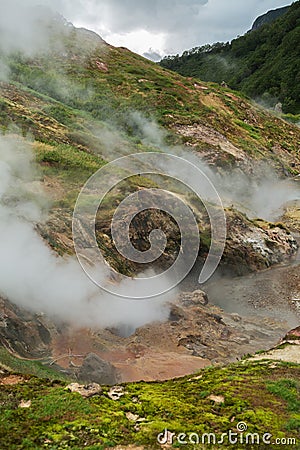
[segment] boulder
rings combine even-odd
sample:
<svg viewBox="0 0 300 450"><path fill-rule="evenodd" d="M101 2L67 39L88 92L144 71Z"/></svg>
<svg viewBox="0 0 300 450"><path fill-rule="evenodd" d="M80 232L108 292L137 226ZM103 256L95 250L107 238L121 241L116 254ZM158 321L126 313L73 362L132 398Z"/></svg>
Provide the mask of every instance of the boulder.
<svg viewBox="0 0 300 450"><path fill-rule="evenodd" d="M196 306L200 305L204 306L208 304L208 298L206 293L200 290L196 290L192 292L182 292L180 295L180 302L183 306L187 307L192 306Z"/></svg>
<svg viewBox="0 0 300 450"><path fill-rule="evenodd" d="M125 395L125 391L123 386L113 386L108 393L109 398L110 398L113 400L118 400L123 396Z"/></svg>
<svg viewBox="0 0 300 450"><path fill-rule="evenodd" d="M112 385L118 382L118 376L116 368L111 364L109 362L102 359L97 355L93 353L91 353L86 356L80 369L78 375L79 380L89 383L93 382L101 384L105 384Z"/></svg>
<svg viewBox="0 0 300 450"><path fill-rule="evenodd" d="M81 385L78 383L71 383L65 388L68 390L72 392L76 392L80 394L83 397L88 398L101 393L102 389L100 385L96 383L92 383L87 385Z"/></svg>

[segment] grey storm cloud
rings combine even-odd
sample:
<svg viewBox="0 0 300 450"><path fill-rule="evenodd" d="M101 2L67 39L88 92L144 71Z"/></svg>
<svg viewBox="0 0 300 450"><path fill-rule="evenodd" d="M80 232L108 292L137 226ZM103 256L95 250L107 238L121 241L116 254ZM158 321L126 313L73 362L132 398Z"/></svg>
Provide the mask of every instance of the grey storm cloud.
<svg viewBox="0 0 300 450"><path fill-rule="evenodd" d="M145 30L154 35L160 33L165 35L164 48L153 49L162 53L177 53L189 48L207 43L230 40L240 34L244 34L250 27L256 17L271 9L291 4L293 0L249 0L245 1L235 0L98 0L0 0L0 26L2 27L11 22L7 15L14 17L16 23L12 22L17 34L19 21L27 22L30 27L30 19L24 13L24 7L39 4L46 5L60 13L68 20L77 25L87 27L97 32L109 42L110 34L124 35L136 31ZM18 7L22 5L22 10Z"/></svg>
<svg viewBox="0 0 300 450"><path fill-rule="evenodd" d="M175 27L180 28L185 27L193 18L198 16L203 5L207 4L209 0L154 0L150 2L147 0L142 0L138 1L134 0L103 0L99 2L95 1L83 2L88 6L92 18L95 11L99 11L99 17L102 17L112 31L117 32L128 32L140 28L153 32L170 31Z"/></svg>
<svg viewBox="0 0 300 450"><path fill-rule="evenodd" d="M240 34L244 34L251 26L256 17L272 9L293 3L293 0L249 0L245 1L237 0L118 0L77 0L67 1L59 0L55 3L67 15L69 20L82 22L99 32L107 30L112 33L124 34L142 29L154 33L164 33L166 37L165 48L161 50L167 53L172 52L179 52L190 47L218 41L225 41L230 40Z"/></svg>

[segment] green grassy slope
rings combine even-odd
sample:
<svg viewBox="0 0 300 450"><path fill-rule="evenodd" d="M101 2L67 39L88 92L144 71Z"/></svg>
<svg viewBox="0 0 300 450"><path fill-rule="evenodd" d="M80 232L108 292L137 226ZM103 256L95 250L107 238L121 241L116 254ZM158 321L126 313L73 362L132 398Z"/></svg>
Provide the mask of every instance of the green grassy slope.
<svg viewBox="0 0 300 450"><path fill-rule="evenodd" d="M20 133L35 140L32 145L40 167L41 177L52 200L49 222L39 230L55 250L60 253L72 253L71 218L76 199L81 188L87 179L110 159L118 156L137 152L160 151L167 147L171 151L174 146L180 145L187 151L197 152L210 163L225 169L236 165L251 172L252 161L265 160L283 174L297 175L300 170L299 144L300 140L300 130L251 103L244 95L211 83L203 83L171 72L123 48L115 48L105 43L99 36L86 30L78 29L63 23L54 26L51 43L45 51L30 57L18 52L1 56L2 62L9 67L9 80L0 82L0 128L3 133ZM121 195L138 187L149 186L150 181L137 177L113 194L111 202L107 202L103 217L108 220ZM117 258L115 267L125 272L134 268L124 267L124 260ZM145 138L144 126L151 131ZM115 255L111 253L111 259L116 259Z"/></svg>
<svg viewBox="0 0 300 450"><path fill-rule="evenodd" d="M215 433L219 440L222 433L235 432L238 422L245 422L248 427L247 433L272 434L271 442L281 438L299 440L300 420L300 368L296 365L285 363L264 362L258 363L247 362L235 364L227 367L205 369L196 375L171 381L151 383L133 383L124 385L124 395L118 400L113 400L108 397L109 388L103 387L102 394L84 400L79 394L67 392L64 382L47 381L25 376L15 385L3 384L0 391L1 403L0 437L2 449L83 449L103 449L118 445L137 444L148 450L160 447L156 440L158 434L166 429L177 434L182 433L196 433L201 437L205 433ZM187 443L182 448L217 448L216 444L195 446ZM240 448L271 448L261 442L260 445L241 446ZM21 400L31 402L30 408L19 408ZM225 439L224 448L237 448ZM172 449L182 447L175 439ZM296 443L287 448L299 449ZM7 376L2 374L0 382Z"/></svg>
<svg viewBox="0 0 300 450"><path fill-rule="evenodd" d="M54 36L60 49L62 39L65 47L60 51L51 48L44 54L29 58L17 53L4 58L4 62L9 66L11 85L1 83L0 96L0 108L1 124L4 129L12 122L19 125L24 133L31 132L35 138L47 143L56 142L70 144L101 153L104 144L99 137L103 130L103 122L126 134L126 138L131 137L136 145L132 147L132 140L128 144L130 149L144 151L143 146L137 147L141 142L141 133L131 114L137 111L148 118L156 121L170 132L169 143L186 143L197 144L200 150L208 147L212 154L218 151L218 145L205 142L202 137L184 138L178 131L178 126L204 125L219 133L235 145L240 153L255 158L266 158L277 159L272 150L275 145L282 149L281 160L289 169L291 161L288 156L297 157L299 131L250 103L244 96L214 84L200 83L193 79L188 79L168 71L153 63L123 48L115 48L106 44L96 35L86 37L80 30L71 29L70 34ZM223 154L221 158L226 161L228 154ZM95 134L98 127L100 132Z"/></svg>
<svg viewBox="0 0 300 450"><path fill-rule="evenodd" d="M68 378L56 370L54 365L52 368L44 364L40 361L35 360L31 360L17 357L8 352L4 347L0 347L0 370L8 371L13 373L24 374L29 374L33 375L42 379L56 379L65 380Z"/></svg>
<svg viewBox="0 0 300 450"><path fill-rule="evenodd" d="M222 167L232 166L241 160L247 169L253 160L266 159L279 170L295 174L299 173L300 163L298 144L300 140L300 130L254 105L243 95L211 83L200 83L171 72L123 48L115 48L107 44L96 35L87 31L68 27L67 31L58 28L53 35L53 43L45 52L30 58L18 52L1 58L10 70L9 80L0 84L0 126L3 133L19 133L35 139L33 146L41 172L41 177L53 202L48 226L41 228L41 233L59 253L72 252L71 231L71 216L78 193L86 180L110 158L125 154L149 151L160 151L166 144L172 151L172 146L180 144L188 151L204 152L209 161ZM138 121L151 125L152 135L146 139ZM148 185L149 181L138 178L132 180L130 188ZM113 209L113 203L107 206L107 218ZM117 267L125 270L122 260L117 260ZM116 192L114 200L116 203L121 192Z"/></svg>
<svg viewBox="0 0 300 450"><path fill-rule="evenodd" d="M300 114L299 68L300 14L300 2L296 1L290 8L287 13L271 23L265 25L254 31L225 44L219 43L209 46L200 47L184 52L182 56L168 57L161 61L161 66L175 71L183 75L198 77L203 80L221 83L223 81L233 88L241 91L253 98L263 101L268 105L274 106L278 101L282 102L284 111L289 113Z"/></svg>

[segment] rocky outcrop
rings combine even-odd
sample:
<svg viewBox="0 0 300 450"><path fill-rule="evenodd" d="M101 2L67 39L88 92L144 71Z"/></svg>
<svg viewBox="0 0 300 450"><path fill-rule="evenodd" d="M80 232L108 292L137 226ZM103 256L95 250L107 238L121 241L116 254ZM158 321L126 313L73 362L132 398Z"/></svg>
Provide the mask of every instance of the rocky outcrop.
<svg viewBox="0 0 300 450"><path fill-rule="evenodd" d="M34 314L27 311L14 305L7 300L0 299L0 344L6 348L9 351L25 358L42 358L49 355L49 348L51 341L51 337L56 331L55 327L47 318L42 315Z"/></svg>
<svg viewBox="0 0 300 450"><path fill-rule="evenodd" d="M298 202L293 203L295 204L288 204L286 208L284 213L280 220L292 231L295 233L299 234L300 232L300 203ZM300 181L300 177L296 177L299 179Z"/></svg>
<svg viewBox="0 0 300 450"><path fill-rule="evenodd" d="M292 330L287 333L283 340L281 340L280 344L289 343L289 344L300 345L300 326ZM300 360L300 356L299 354L299 358Z"/></svg>
<svg viewBox="0 0 300 450"><path fill-rule="evenodd" d="M101 386L97 383L93 383L85 385L81 385L77 383L70 383L66 388L66 390L73 392L79 393L82 397L87 398L92 397L92 396L101 394L102 390Z"/></svg>
<svg viewBox="0 0 300 450"><path fill-rule="evenodd" d="M88 382L93 382L101 384L111 385L116 383L119 378L116 370L114 366L108 362L102 359L97 355L93 353L89 353L85 358L82 365L79 370L78 377L81 381Z"/></svg>
<svg viewBox="0 0 300 450"><path fill-rule="evenodd" d="M284 7L273 10L271 10L264 14L258 17L254 22L251 31L257 30L258 29L262 26L266 24L271 23L286 13L287 13L290 8L288 5Z"/></svg>
<svg viewBox="0 0 300 450"><path fill-rule="evenodd" d="M297 242L288 230L281 224L274 224L261 220L250 221L245 215L234 210L226 210L227 226L228 231L225 251L223 257L223 269L231 272L237 275L242 275L251 272L264 269L288 259L296 253L298 248Z"/></svg>

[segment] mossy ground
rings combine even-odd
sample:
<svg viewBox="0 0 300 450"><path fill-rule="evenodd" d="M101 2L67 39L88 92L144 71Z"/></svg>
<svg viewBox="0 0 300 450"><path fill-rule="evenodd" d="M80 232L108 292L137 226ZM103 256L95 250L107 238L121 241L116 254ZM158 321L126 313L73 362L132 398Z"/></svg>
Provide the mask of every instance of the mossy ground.
<svg viewBox="0 0 300 450"><path fill-rule="evenodd" d="M271 433L274 438L292 438L299 439L300 423L300 366L287 363L278 363L264 361L259 363L245 361L225 367L213 367L205 369L196 375L170 381L149 383L139 382L124 385L125 395L117 401L111 400L107 395L109 388L104 386L102 394L88 399L82 398L79 394L66 391L64 381L47 381L28 376L19 384L1 386L1 413L0 428L2 449L38 449L42 448L55 449L102 449L118 445L135 444L142 445L146 449L159 448L156 440L158 433L166 429L176 433L215 433L219 435L235 429L239 422L247 423L249 433ZM144 419L136 423L125 416L130 412ZM19 408L20 400L31 400L31 406L27 408ZM210 399L211 395L224 397L224 402L217 403ZM202 446L184 445L183 448L215 448ZM269 448L262 445L258 447L254 445L246 448ZM223 448L237 448L226 443ZM299 448L296 443L292 448Z"/></svg>

